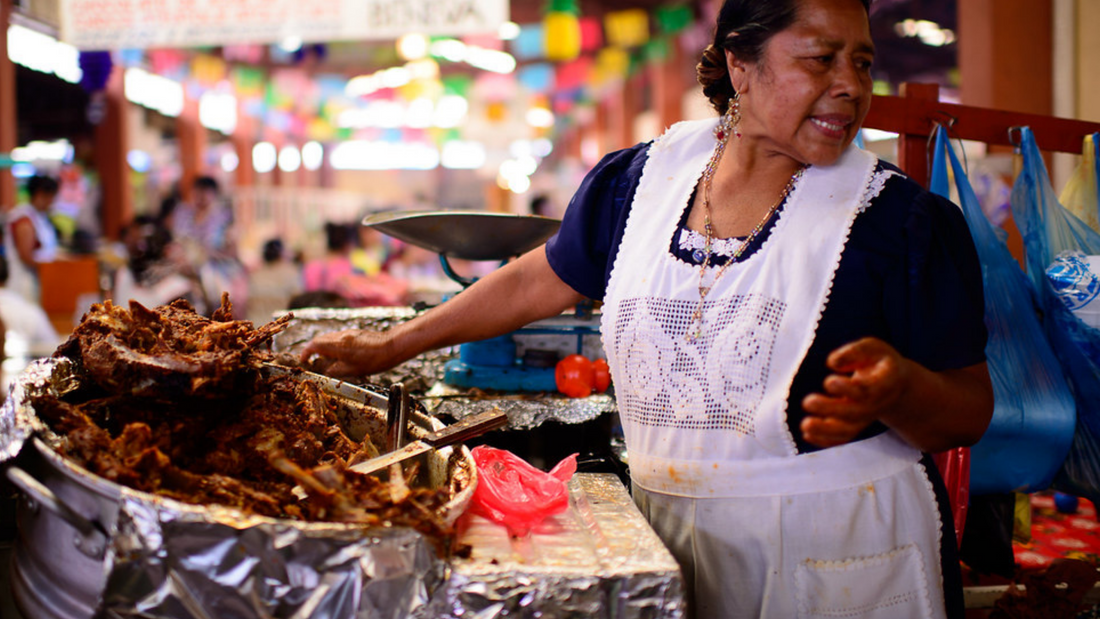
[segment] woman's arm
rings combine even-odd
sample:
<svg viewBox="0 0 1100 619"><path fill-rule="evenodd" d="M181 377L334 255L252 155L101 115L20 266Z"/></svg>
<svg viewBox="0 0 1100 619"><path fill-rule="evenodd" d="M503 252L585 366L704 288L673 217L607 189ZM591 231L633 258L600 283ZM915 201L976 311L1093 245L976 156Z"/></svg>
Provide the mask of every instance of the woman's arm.
<svg viewBox="0 0 1100 619"><path fill-rule="evenodd" d="M12 223L11 227L14 246L19 259L24 265L31 269L37 269L37 264L33 256L38 243L36 234L33 222L27 217L21 217Z"/></svg>
<svg viewBox="0 0 1100 619"><path fill-rule="evenodd" d="M994 400L991 380L985 362L959 369L934 372L900 355L892 346L877 338L865 338L841 347L830 354L826 364L835 372L824 380L824 393L809 394L803 401L803 408L809 414L800 425L806 441L825 448L849 442L874 421L879 420L896 431L907 441L922 451L935 452L973 444L981 438L992 416Z"/></svg>
<svg viewBox="0 0 1100 619"><path fill-rule="evenodd" d="M561 280L549 265L544 247L539 247L481 279L451 299L414 319L383 332L351 330L320 335L307 344L300 356L304 362L316 354L336 361L325 372L335 376L369 375L380 372L429 350L471 341L481 340L507 333L536 320L559 314L584 298Z"/></svg>

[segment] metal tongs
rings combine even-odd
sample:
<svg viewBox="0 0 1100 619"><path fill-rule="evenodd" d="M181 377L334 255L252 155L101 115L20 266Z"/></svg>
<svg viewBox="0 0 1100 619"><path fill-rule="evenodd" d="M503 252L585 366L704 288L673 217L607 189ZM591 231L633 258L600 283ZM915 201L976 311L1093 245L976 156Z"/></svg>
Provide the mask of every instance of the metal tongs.
<svg viewBox="0 0 1100 619"><path fill-rule="evenodd" d="M387 430L387 453L351 466L348 470L365 475L384 470L395 464L399 464L433 450L465 441L490 431L504 427L508 422L507 414L498 409L472 415L405 445L409 402L408 394L401 383L396 383L391 388L388 401Z"/></svg>

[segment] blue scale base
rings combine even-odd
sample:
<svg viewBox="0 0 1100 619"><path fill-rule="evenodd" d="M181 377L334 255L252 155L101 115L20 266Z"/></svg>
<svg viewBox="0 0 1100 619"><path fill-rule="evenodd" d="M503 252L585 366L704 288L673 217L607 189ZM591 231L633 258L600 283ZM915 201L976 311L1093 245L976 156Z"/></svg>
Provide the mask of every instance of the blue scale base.
<svg viewBox="0 0 1100 619"><path fill-rule="evenodd" d="M533 368L517 364L510 366L491 366L473 365L457 359L447 362L443 381L447 384L462 388L474 388L513 392L533 392L556 391L555 368Z"/></svg>

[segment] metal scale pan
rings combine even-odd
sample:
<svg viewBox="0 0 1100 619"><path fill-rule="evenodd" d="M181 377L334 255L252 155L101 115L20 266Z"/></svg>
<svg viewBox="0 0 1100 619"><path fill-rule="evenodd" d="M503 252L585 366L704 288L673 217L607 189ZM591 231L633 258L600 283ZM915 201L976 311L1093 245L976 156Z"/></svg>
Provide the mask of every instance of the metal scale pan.
<svg viewBox="0 0 1100 619"><path fill-rule="evenodd" d="M475 211L396 211L370 214L362 220L362 224L416 246L438 253L441 257L480 261L504 260L517 256L542 244L558 230L561 220L539 216Z"/></svg>
<svg viewBox="0 0 1100 619"><path fill-rule="evenodd" d="M461 277L450 268L447 258L470 260L506 260L538 247L560 228L560 220L545 217L470 211L407 211L372 214L363 219L363 224L416 246L436 252L447 275L466 287L474 282ZM598 324L589 316L583 320L568 318L565 325L543 321L525 327L515 332L486 340L461 345L459 357L446 363L443 382L456 387L490 389L509 392L522 391L556 391L554 365L562 354L543 345L529 355L517 343L518 336L537 337L573 352L582 347L584 335L598 334ZM520 361L530 355L531 361Z"/></svg>

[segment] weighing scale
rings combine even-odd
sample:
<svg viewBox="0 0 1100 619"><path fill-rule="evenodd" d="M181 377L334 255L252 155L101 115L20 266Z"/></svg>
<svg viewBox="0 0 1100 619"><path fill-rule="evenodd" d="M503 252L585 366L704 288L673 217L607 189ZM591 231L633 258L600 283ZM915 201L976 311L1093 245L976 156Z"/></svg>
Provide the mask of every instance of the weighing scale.
<svg viewBox="0 0 1100 619"><path fill-rule="evenodd" d="M533 323L506 335L461 345L458 358L446 363L443 382L456 387L518 392L556 391L554 372L557 361L570 354L581 354L591 358L602 357L598 315L593 313L590 302L578 306L573 312ZM401 211L370 214L363 219L362 224L405 242L438 253L445 274L465 288L477 280L461 277L451 266L449 258L477 261L507 261L541 245L557 231L561 220L546 217L472 211Z"/></svg>

